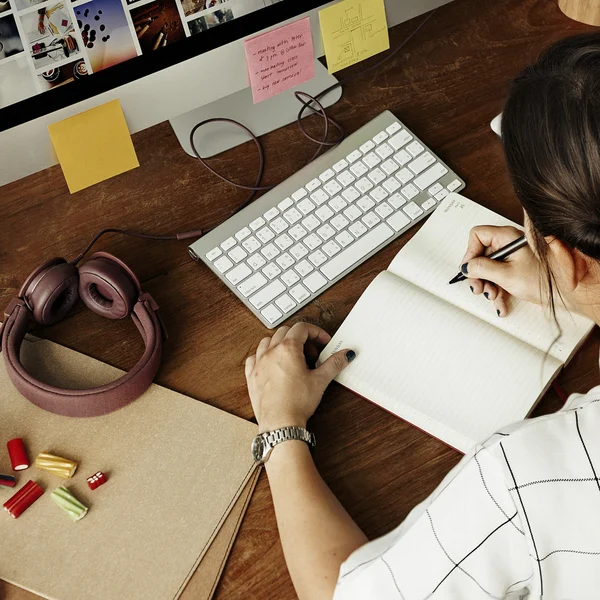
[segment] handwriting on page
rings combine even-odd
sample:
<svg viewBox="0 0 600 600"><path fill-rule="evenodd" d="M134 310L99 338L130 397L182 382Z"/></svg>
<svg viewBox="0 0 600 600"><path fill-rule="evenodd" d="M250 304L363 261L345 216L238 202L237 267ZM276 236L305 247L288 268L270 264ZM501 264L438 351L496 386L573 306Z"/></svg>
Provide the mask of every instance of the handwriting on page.
<svg viewBox="0 0 600 600"><path fill-rule="evenodd" d="M313 78L315 73L314 54L310 24L310 18L307 17L245 41L245 48L248 72L254 103L260 102L288 90Z"/></svg>
<svg viewBox="0 0 600 600"><path fill-rule="evenodd" d="M345 0L328 8L321 10L319 14L323 44L327 59L328 71L332 73L366 59L389 48L389 38L385 10L384 0Z"/></svg>

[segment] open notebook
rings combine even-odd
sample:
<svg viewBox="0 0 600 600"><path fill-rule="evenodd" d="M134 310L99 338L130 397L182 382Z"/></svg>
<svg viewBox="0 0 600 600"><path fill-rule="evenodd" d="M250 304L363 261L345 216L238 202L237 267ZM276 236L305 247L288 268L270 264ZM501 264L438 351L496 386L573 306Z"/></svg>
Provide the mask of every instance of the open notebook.
<svg viewBox="0 0 600 600"><path fill-rule="evenodd" d="M593 321L557 307L557 316L564 334L557 340L558 330L547 311L538 306L512 299L508 317L499 318L484 296L473 296L466 282L448 285L448 281L456 274L465 251L470 228L482 224L519 226L458 194L451 194L441 204L421 229L396 256L386 271L379 274L366 290L321 355L321 361L340 348L351 348L357 352L357 358L336 380L343 385L463 452L504 425L524 418L544 393L563 365L567 363L593 327Z"/></svg>

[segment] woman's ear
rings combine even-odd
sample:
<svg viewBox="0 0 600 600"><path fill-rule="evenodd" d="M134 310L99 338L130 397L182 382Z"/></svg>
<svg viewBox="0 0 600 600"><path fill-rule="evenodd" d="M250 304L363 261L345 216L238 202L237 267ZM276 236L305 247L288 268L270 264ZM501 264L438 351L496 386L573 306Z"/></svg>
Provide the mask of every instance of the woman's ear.
<svg viewBox="0 0 600 600"><path fill-rule="evenodd" d="M586 256L582 254L579 250L572 248L553 236L548 236L544 238L548 246L548 257L552 271L559 284L559 288L569 292L575 290L579 284L585 277L589 270L589 264Z"/></svg>

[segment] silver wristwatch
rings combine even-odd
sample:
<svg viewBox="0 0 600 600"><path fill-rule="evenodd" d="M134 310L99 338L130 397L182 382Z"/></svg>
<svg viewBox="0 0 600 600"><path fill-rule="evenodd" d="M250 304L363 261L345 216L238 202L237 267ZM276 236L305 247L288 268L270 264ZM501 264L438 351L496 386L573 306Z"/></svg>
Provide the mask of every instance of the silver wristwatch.
<svg viewBox="0 0 600 600"><path fill-rule="evenodd" d="M298 440L306 442L312 449L316 444L316 439L314 435L302 427L291 426L260 434L253 439L251 447L252 456L255 462L261 464L267 461L271 452L276 445L282 442L292 440Z"/></svg>

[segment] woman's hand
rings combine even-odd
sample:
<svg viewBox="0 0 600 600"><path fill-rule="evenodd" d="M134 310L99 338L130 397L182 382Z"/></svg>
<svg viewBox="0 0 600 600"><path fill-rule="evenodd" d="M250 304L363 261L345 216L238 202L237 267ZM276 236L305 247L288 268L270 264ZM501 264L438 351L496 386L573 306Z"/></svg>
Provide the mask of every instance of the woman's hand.
<svg viewBox="0 0 600 600"><path fill-rule="evenodd" d="M355 356L353 352L341 350L332 355L318 368L310 369L307 364L307 359L315 361L319 352L329 341L331 336L317 326L305 323L297 323L292 328L286 327L279 328L272 337L265 337L259 344L255 354L246 359L245 373L252 406L259 425L260 432L269 431L287 426L305 427L308 420L314 413L326 388L336 375L340 373Z"/></svg>
<svg viewBox="0 0 600 600"><path fill-rule="evenodd" d="M479 226L473 228L470 233L467 251L463 257L461 271L468 276L468 282L474 294L478 295L483 293L492 303L499 316L506 316L508 312L508 302L511 295L517 298L539 304L543 301L540 296L541 264L528 245L511 254L505 261L495 261L485 257L521 236L523 232L513 227Z"/></svg>
<svg viewBox="0 0 600 600"><path fill-rule="evenodd" d="M45 32L45 27L43 19L43 17L39 19L37 27L40 34L44 34Z"/></svg>

